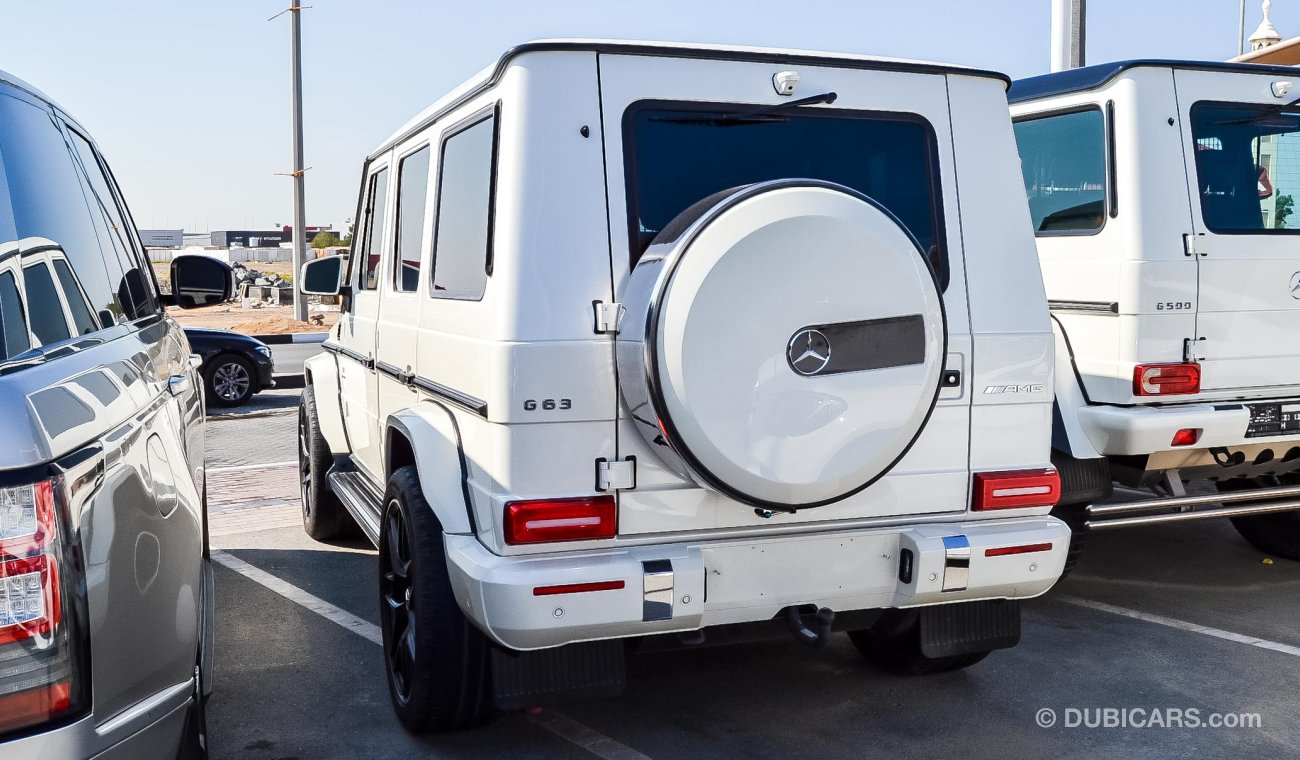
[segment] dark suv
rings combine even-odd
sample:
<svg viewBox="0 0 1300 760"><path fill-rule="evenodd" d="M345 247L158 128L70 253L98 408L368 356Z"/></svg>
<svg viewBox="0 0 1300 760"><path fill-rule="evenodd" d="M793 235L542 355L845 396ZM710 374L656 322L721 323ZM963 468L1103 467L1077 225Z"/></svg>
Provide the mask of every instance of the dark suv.
<svg viewBox="0 0 1300 760"><path fill-rule="evenodd" d="M0 666L0 755L7 760L46 758L204 757L203 696L211 683L212 576L207 557L204 487L203 403L196 367L183 331L163 310L169 302L187 306L228 299L231 288L228 266L209 258L180 257L171 265L175 296L162 296L113 177L83 128L39 92L0 71L0 441Z"/></svg>

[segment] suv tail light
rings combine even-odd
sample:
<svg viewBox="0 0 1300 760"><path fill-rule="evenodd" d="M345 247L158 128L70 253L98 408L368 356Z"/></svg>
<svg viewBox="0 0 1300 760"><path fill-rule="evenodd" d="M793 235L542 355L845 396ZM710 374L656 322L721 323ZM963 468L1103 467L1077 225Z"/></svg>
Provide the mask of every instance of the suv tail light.
<svg viewBox="0 0 1300 760"><path fill-rule="evenodd" d="M1201 368L1198 363L1174 363L1172 364L1155 364L1137 365L1134 370L1133 379L1133 393L1137 396L1183 395L1200 393Z"/></svg>
<svg viewBox="0 0 1300 760"><path fill-rule="evenodd" d="M74 717L88 705L88 681L85 670L87 647L72 605L81 603L81 569L72 561L65 520L61 520L55 482L49 479L18 485L0 485L0 735L53 721Z"/></svg>
<svg viewBox="0 0 1300 760"><path fill-rule="evenodd" d="M616 536L616 508L613 495L568 499L553 499L508 502L505 507L504 530L506 543L513 545L609 538Z"/></svg>
<svg viewBox="0 0 1300 760"><path fill-rule="evenodd" d="M1059 473L1054 469L1041 469L998 472L975 473L972 503L972 511L986 511L990 510L1054 506L1060 497L1061 489Z"/></svg>

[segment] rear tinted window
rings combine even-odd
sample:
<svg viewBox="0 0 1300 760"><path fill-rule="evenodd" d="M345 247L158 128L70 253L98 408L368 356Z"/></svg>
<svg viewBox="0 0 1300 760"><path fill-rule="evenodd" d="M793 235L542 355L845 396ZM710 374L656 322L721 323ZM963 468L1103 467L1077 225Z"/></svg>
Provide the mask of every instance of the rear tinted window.
<svg viewBox="0 0 1300 760"><path fill-rule="evenodd" d="M431 149L427 146L402 159L399 164L399 182L397 216L397 237L394 278L395 289L409 293L418 289L423 238L426 225L426 203Z"/></svg>
<svg viewBox="0 0 1300 760"><path fill-rule="evenodd" d="M753 106L669 104L650 103L632 106L625 119L632 263L636 262L657 233L691 205L715 193L751 183L790 178L807 178L839 183L871 197L895 215L930 256L941 282L946 282L946 253L944 243L936 143L931 125L919 116L821 109L782 114L777 118L729 122L718 118L750 110Z"/></svg>
<svg viewBox="0 0 1300 760"><path fill-rule="evenodd" d="M14 275L10 272L0 272L0 339L0 361L25 352L31 347L21 298Z"/></svg>
<svg viewBox="0 0 1300 760"><path fill-rule="evenodd" d="M1016 121L1014 127L1020 155L1023 179L1035 230L1039 233L1094 231L1102 227L1105 219L1106 157L1104 118L1100 110L1088 110Z"/></svg>
<svg viewBox="0 0 1300 760"><path fill-rule="evenodd" d="M1191 111L1199 200L1205 225L1213 233L1282 233L1300 230L1300 217L1294 211L1300 185L1300 109L1234 104L1195 104Z"/></svg>
<svg viewBox="0 0 1300 760"><path fill-rule="evenodd" d="M495 138L495 119L494 115L454 133L443 142L439 172L438 206L434 252L433 296L476 299L483 295L491 259L491 247Z"/></svg>

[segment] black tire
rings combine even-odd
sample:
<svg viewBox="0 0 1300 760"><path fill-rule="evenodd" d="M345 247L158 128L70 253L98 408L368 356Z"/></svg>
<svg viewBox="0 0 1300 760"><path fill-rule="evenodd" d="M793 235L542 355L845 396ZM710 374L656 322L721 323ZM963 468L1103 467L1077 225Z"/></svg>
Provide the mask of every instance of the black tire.
<svg viewBox="0 0 1300 760"><path fill-rule="evenodd" d="M1300 511L1292 511L1241 516L1230 518L1234 527L1245 540L1263 554L1300 562ZM1218 483L1217 487L1222 492L1231 492L1278 485L1297 485L1289 476L1284 482L1262 483L1253 479L1235 479Z"/></svg>
<svg viewBox="0 0 1300 760"><path fill-rule="evenodd" d="M851 642L870 663L883 671L897 675L911 676L952 671L969 667L983 660L991 652L987 651L936 658L928 657L921 652L919 615L916 610L892 610L885 610L880 618L870 628L848 632Z"/></svg>
<svg viewBox="0 0 1300 760"><path fill-rule="evenodd" d="M411 733L445 732L470 728L488 722L495 713L492 698L489 640L463 614L453 594L444 548L442 526L424 497L414 466L404 466L392 474L385 495L379 545L380 613L386 675L393 707L400 721Z"/></svg>
<svg viewBox="0 0 1300 760"><path fill-rule="evenodd" d="M330 487L327 476L333 462L331 451L320 430L312 386L306 386L300 399L298 418L298 435L300 490L304 528L309 537L318 540L329 540L352 535L357 531L356 523Z"/></svg>
<svg viewBox="0 0 1300 760"><path fill-rule="evenodd" d="M1071 531L1071 538L1062 579L1071 573L1077 564L1085 548L1087 531L1087 505L1106 500L1113 494L1113 485L1108 462L1105 458L1095 459L1077 459L1062 451L1053 448L1051 455L1051 461L1061 477L1062 493L1060 502L1050 514L1066 523Z"/></svg>
<svg viewBox="0 0 1300 760"><path fill-rule="evenodd" d="M251 362L235 354L221 354L208 361L204 371L206 398L209 407L232 407L244 404L259 390L256 372Z"/></svg>

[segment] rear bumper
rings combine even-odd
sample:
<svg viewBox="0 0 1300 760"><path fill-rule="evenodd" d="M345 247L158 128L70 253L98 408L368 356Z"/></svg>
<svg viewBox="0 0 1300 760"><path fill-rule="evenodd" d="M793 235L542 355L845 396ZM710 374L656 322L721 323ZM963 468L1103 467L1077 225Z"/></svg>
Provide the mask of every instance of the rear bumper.
<svg viewBox="0 0 1300 760"><path fill-rule="evenodd" d="M1086 434L1099 453L1105 456L1145 455L1173 450L1178 451L1204 450L1209 448L1250 446L1282 443L1300 446L1300 435L1247 438L1246 432L1250 424L1251 412L1244 403L1231 402L1155 407L1086 406L1078 410L1078 418ZM1183 449L1171 449L1174 433L1186 427L1203 430L1196 445Z"/></svg>
<svg viewBox="0 0 1300 760"><path fill-rule="evenodd" d="M787 606L809 604L841 611L902 607L997 598L1029 598L1046 592L1057 580L1064 566L1070 533L1065 524L1049 516L837 531L804 535L666 544L539 556L503 557L490 553L473 536L447 535L445 541L453 589L462 609L492 640L518 651L545 648L584 641L693 630L712 625L769 620ZM536 589L591 582L614 587L602 590L538 595ZM1031 553L987 556L988 549L1046 544ZM911 553L910 581L901 578L900 561L905 552Z"/></svg>
<svg viewBox="0 0 1300 760"><path fill-rule="evenodd" d="M7 742L0 742L0 756L7 760L133 760L140 758L157 758L161 760L177 757L184 733L190 703L188 699L182 704L165 711L154 719L146 722L133 733L105 730L102 725L97 729L94 718L89 716L69 725ZM124 726L129 731L133 726Z"/></svg>

